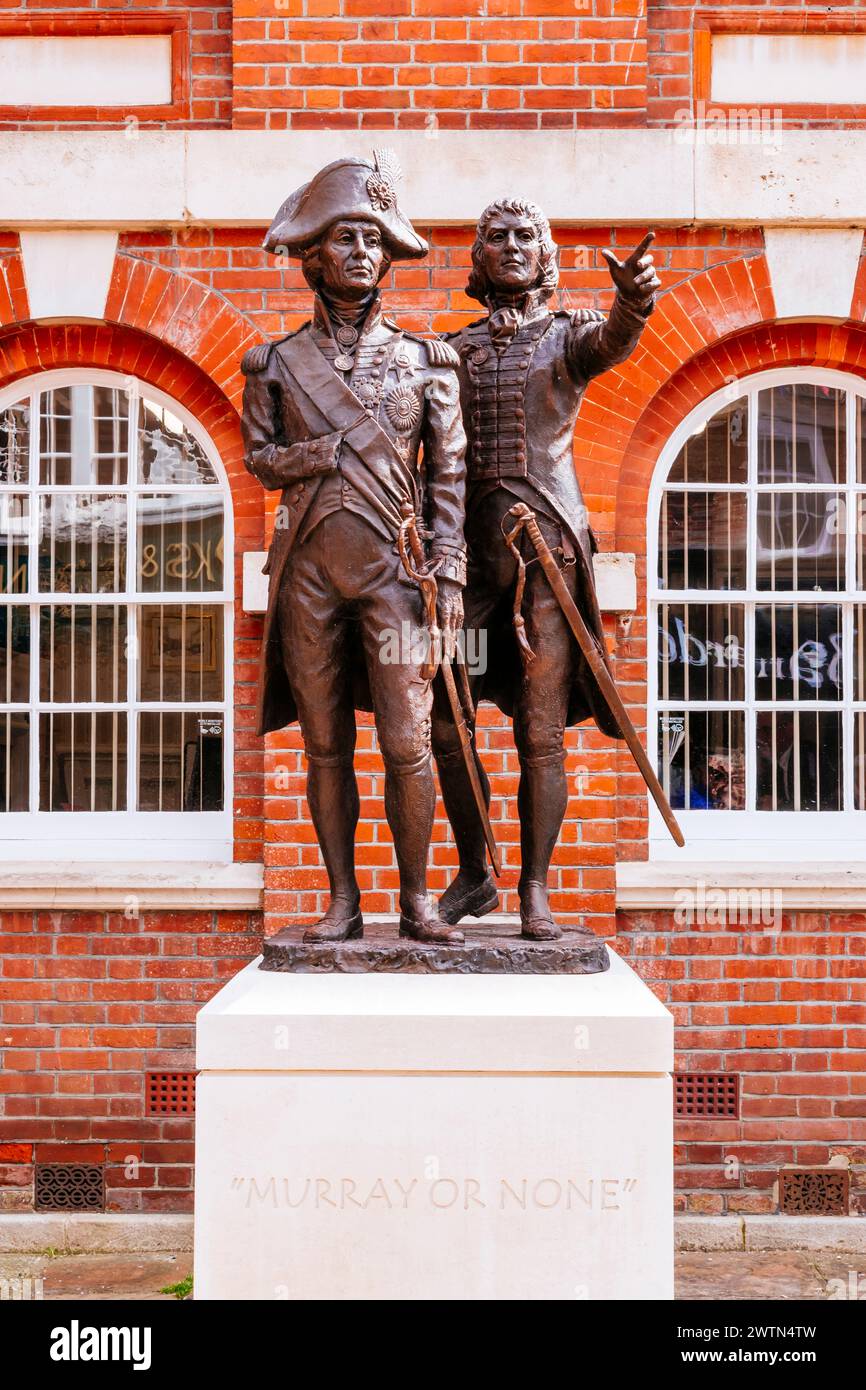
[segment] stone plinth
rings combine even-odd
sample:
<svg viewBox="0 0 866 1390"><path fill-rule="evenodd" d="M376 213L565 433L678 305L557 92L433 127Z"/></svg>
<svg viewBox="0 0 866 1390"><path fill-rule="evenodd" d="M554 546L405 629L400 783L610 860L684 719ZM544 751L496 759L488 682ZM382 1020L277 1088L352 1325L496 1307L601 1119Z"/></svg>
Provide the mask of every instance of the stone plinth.
<svg viewBox="0 0 866 1390"><path fill-rule="evenodd" d="M211 1299L647 1299L673 1296L671 1016L632 971L612 951L610 970L596 975L326 974L266 972L253 961L199 1012L196 1147L195 1297Z"/></svg>

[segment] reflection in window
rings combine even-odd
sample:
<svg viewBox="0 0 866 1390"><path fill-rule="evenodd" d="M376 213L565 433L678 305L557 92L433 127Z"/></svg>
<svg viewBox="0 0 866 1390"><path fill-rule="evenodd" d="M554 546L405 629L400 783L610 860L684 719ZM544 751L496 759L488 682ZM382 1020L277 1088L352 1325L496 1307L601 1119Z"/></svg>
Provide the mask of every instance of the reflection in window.
<svg viewBox="0 0 866 1390"><path fill-rule="evenodd" d="M224 499L218 473L201 440L166 403L152 399L147 388L128 378L103 376L99 381L38 382L0 407L0 812L217 812L224 807L225 647Z"/></svg>
<svg viewBox="0 0 866 1390"><path fill-rule="evenodd" d="M847 390L803 375L772 386L749 382L688 437L667 473L659 511L655 613L659 767L673 806L688 810L834 811L866 808L866 603L851 603L849 595L862 587L866 560L866 404L854 384Z"/></svg>

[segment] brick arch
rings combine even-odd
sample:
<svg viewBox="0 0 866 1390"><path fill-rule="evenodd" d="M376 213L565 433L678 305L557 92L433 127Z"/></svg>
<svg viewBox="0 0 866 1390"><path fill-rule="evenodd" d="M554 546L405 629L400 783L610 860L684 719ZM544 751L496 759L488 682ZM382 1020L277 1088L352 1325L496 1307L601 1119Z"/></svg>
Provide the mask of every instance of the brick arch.
<svg viewBox="0 0 866 1390"><path fill-rule="evenodd" d="M621 366L608 371L591 383L582 404L575 436L575 455L588 506L604 532L607 512L607 542L613 543L614 503L633 434L647 407L685 365L695 360L715 344L753 326L776 318L768 267L763 254L723 263L692 277L662 295L633 355Z"/></svg>
<svg viewBox="0 0 866 1390"><path fill-rule="evenodd" d="M812 322L787 322L783 324L762 324L724 339L699 352L668 379L661 389L647 402L622 450L616 496L616 548L644 555L646 544L646 507L650 485L661 450L686 415L709 396L731 382L770 368L806 366L834 368L866 379L866 328L850 323L835 325Z"/></svg>
<svg viewBox="0 0 866 1390"><path fill-rule="evenodd" d="M42 371L75 367L91 367L112 370L139 378L177 400L199 421L212 439L227 471L237 527L251 545L261 543L262 489L244 468L239 413L215 380L199 366L170 345L139 330L125 326L93 323L69 324L23 324L0 330L0 385L6 385L22 377Z"/></svg>
<svg viewBox="0 0 866 1390"><path fill-rule="evenodd" d="M120 252L116 255L104 316L109 323L117 323L159 339L193 363L217 385L236 411L240 410L243 381L240 371L241 357L247 348L262 341L262 336L234 306L199 281L145 259Z"/></svg>

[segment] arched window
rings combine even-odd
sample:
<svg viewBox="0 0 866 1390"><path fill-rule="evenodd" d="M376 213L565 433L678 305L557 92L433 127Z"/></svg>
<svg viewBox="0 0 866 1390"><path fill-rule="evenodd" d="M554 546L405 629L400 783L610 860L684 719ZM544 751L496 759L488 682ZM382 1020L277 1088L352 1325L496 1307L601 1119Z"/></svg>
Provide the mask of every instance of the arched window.
<svg viewBox="0 0 866 1390"><path fill-rule="evenodd" d="M823 369L788 369L756 374L713 395L685 420L662 455L651 495L648 572L650 608L649 703L660 777L684 827L688 855L827 857L866 857L866 446L866 387L854 378ZM661 851L664 833L653 810L650 835Z"/></svg>
<svg viewBox="0 0 866 1390"><path fill-rule="evenodd" d="M226 478L211 440L180 405L144 383L106 371L73 370L41 374L0 391L0 857L59 858L67 851L79 858L230 858L230 788L231 510Z"/></svg>

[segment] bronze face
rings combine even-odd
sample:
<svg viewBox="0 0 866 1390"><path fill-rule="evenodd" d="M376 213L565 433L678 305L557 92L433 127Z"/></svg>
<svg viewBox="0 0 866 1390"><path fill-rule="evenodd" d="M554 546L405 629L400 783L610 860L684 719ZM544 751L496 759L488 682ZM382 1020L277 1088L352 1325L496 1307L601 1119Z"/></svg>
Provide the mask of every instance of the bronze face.
<svg viewBox="0 0 866 1390"><path fill-rule="evenodd" d="M350 298L365 298L378 284L386 258L381 231L374 223L361 219L346 219L331 223L319 246L322 288L328 293Z"/></svg>
<svg viewBox="0 0 866 1390"><path fill-rule="evenodd" d="M482 250L482 265L493 290L516 292L527 291L535 287L538 281L542 248L537 230L529 217L515 213L504 211L493 216L485 232Z"/></svg>

